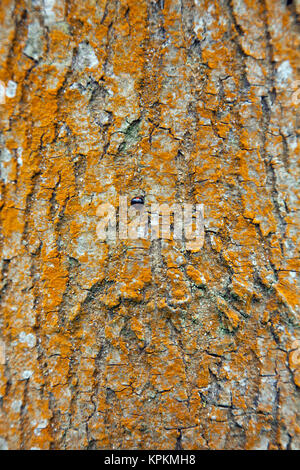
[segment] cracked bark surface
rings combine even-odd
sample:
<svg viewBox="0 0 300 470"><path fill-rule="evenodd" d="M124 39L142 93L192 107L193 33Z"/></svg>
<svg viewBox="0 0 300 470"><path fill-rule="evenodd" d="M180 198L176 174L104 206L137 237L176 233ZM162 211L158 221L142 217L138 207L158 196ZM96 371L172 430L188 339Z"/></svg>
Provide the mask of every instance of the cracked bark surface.
<svg viewBox="0 0 300 470"><path fill-rule="evenodd" d="M67 0L2 0L0 7L0 80L7 85L7 99L1 107L0 148L1 178L1 305L0 330L6 358L0 366L0 447L12 449L299 449L299 267L299 146L295 95L299 58L299 1L267 0ZM205 243L200 252L187 252L184 242L173 240L132 240L100 242L96 237L97 207L107 200L117 207L120 195L135 196L142 191L148 203L203 203L205 208Z"/></svg>

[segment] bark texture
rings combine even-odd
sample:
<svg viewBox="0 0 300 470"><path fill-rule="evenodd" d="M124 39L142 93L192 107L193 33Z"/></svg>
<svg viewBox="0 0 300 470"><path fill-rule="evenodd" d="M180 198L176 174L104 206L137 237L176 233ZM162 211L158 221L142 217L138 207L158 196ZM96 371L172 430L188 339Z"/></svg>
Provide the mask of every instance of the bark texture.
<svg viewBox="0 0 300 470"><path fill-rule="evenodd" d="M297 65L299 58L299 1L260 0L0 0L0 80L6 85L6 100L1 106L0 150L1 170L1 292L0 447L7 449L299 449L299 389L300 383L299 336L299 293L297 283L299 268L299 184L299 144L296 121ZM100 241L96 238L97 206L107 200L117 207L119 194L131 197L144 193L148 202L204 203L205 210L205 245L199 252L186 251L184 242L172 240Z"/></svg>

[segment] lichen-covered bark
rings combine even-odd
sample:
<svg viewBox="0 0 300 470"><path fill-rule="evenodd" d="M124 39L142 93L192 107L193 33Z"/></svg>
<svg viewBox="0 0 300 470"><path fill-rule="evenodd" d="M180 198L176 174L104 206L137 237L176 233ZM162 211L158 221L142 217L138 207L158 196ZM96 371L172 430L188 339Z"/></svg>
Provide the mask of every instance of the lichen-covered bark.
<svg viewBox="0 0 300 470"><path fill-rule="evenodd" d="M0 447L13 449L299 449L299 389L300 385L298 276L299 144L297 137L295 87L299 57L298 1L260 0L0 0L0 80L6 85L7 97L1 108L1 304L0 328L5 357L0 366ZM96 237L97 207L107 199L117 207L119 194L133 197L142 191L148 202L204 203L206 240L201 252L188 252L183 242L168 240L132 240L100 242Z"/></svg>

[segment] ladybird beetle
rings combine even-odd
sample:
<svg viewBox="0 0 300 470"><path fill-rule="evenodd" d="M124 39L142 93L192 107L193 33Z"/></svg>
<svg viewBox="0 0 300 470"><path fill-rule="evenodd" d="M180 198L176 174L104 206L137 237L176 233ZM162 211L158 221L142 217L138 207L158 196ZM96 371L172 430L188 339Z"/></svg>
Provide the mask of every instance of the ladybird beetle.
<svg viewBox="0 0 300 470"><path fill-rule="evenodd" d="M140 204L144 204L144 197L142 196L139 196L132 198L131 203L131 205Z"/></svg>

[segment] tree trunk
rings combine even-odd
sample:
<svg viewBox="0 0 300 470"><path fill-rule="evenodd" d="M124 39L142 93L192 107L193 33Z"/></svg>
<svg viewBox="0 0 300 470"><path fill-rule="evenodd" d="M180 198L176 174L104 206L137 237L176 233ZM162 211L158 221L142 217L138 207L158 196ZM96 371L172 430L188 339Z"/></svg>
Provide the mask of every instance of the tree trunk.
<svg viewBox="0 0 300 470"><path fill-rule="evenodd" d="M0 7L0 84L2 88L1 121L1 247L0 447L7 449L299 449L299 388L300 384L298 275L299 145L297 140L296 109L300 98L297 74L300 1L265 0L2 0ZM205 242L200 251L187 250L184 239L99 240L96 233L98 206L108 202L117 208L120 196L145 196L145 203L204 204L205 216Z"/></svg>

